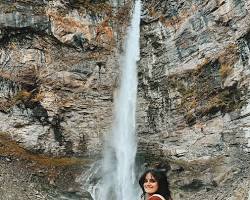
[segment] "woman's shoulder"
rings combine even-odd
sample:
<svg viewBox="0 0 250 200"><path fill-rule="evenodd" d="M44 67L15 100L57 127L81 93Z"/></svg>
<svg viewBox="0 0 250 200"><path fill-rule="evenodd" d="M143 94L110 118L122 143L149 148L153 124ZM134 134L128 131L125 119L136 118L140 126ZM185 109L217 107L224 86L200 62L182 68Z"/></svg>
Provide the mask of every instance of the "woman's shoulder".
<svg viewBox="0 0 250 200"><path fill-rule="evenodd" d="M158 194L156 194L152 195L149 199L150 200L164 200L166 199L162 196Z"/></svg>

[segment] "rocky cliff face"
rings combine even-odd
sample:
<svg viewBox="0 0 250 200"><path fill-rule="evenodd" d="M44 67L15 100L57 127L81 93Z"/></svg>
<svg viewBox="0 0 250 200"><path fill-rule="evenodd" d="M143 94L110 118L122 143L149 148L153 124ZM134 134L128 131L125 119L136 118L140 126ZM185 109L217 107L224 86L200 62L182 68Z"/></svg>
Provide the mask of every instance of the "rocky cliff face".
<svg viewBox="0 0 250 200"><path fill-rule="evenodd" d="M138 126L140 144L139 149L143 155L147 152L154 158L162 154L163 160L168 160L172 169L170 173L173 186L178 188L176 198L185 199L247 199L249 188L249 166L249 94L249 13L250 3L245 1L148 1L144 3L146 16L142 19L141 50L141 60L139 69L140 87L139 95L140 99L138 104L140 116ZM230 187L225 186L231 182Z"/></svg>
<svg viewBox="0 0 250 200"><path fill-rule="evenodd" d="M166 1L144 0L143 5L143 14L141 24L141 58L138 68L139 85L137 121L139 142L137 155L149 164L160 160L171 166L169 173L174 199L249 199L250 129L249 104L250 26L250 5L248 1L231 0L181 1ZM128 21L131 2L85 1L61 1L57 0L49 1L8 0L0 2L0 86L0 118L2 123L0 129L2 138L8 135L22 147L34 153L40 153L49 155L94 157L100 155L104 135L108 133L111 126L112 114L113 94L119 83L119 61L118 56L121 52L122 40Z"/></svg>
<svg viewBox="0 0 250 200"><path fill-rule="evenodd" d="M18 141L26 148L35 151L58 155L88 154L98 152L101 143L100 138L109 129L112 113L112 95L115 85L117 66L115 58L115 32L110 24L113 17L110 13L112 8L110 4L104 3L92 3L88 1L81 2L75 1L71 3L56 1L18 1L14 3L6 1L1 4L2 10L0 14L1 34L1 100L0 104L2 125L0 130L9 134Z"/></svg>

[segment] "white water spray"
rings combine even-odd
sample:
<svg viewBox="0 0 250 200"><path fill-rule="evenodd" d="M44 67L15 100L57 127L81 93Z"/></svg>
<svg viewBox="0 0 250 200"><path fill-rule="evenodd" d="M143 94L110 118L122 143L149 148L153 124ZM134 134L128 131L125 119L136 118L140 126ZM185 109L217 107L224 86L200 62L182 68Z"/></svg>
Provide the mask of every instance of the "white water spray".
<svg viewBox="0 0 250 200"><path fill-rule="evenodd" d="M136 0L131 24L128 30L125 46L125 52L121 59L122 74L121 79L120 86L115 99L115 108L114 119L111 138L108 139L108 146L104 155L104 160L103 165L104 171L104 175L102 191L102 199L107 200L113 199L122 200L137 199L138 197L135 187L135 175L134 171L137 146L137 141L135 133L136 95L137 97L137 69L136 64L139 59L139 48L140 26L140 17L141 5L139 0Z"/></svg>
<svg viewBox="0 0 250 200"><path fill-rule="evenodd" d="M122 74L119 89L115 98L114 119L112 129L112 133L109 138L106 138L106 147L104 151L104 157L102 163L102 169L97 169L100 165L96 162L90 170L86 172L82 179L88 184L88 190L94 200L134 200L139 199L139 193L136 188L138 188L137 180L135 180L135 159L137 147L137 140L135 132L135 124L137 85L137 68L136 64L139 59L140 20L141 4L140 0L136 0L132 17L131 25L129 26L125 43L124 51L124 55L121 56L121 61L120 65L122 69ZM101 171L102 179L95 184L95 176L97 176L98 171ZM83 187L87 187L85 183Z"/></svg>

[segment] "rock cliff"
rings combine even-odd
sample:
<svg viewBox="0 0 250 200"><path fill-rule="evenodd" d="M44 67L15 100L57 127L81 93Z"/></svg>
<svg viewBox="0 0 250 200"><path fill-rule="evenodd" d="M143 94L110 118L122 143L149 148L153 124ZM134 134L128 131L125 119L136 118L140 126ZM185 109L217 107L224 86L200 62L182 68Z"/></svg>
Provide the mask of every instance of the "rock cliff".
<svg viewBox="0 0 250 200"><path fill-rule="evenodd" d="M104 3L92 3L87 1L81 6L81 2L64 3L59 1L18 1L14 3L1 3L2 11L0 16L1 22L1 95L2 99L0 104L2 125L1 131L9 134L18 141L26 148L35 151L56 155L86 154L99 151L101 135L107 131L111 120L112 94L116 77L117 67L115 57L115 38L113 29L110 25L112 17L110 13L111 5Z"/></svg>
<svg viewBox="0 0 250 200"><path fill-rule="evenodd" d="M138 142L138 159L150 165L161 161L169 166L169 176L174 199L208 199L245 200L250 198L250 167L250 107L249 103L250 45L250 2L242 0L166 0L144 0L141 24L141 58L138 64L139 89L138 94L137 126ZM29 152L29 157L17 148L15 153L8 148L0 148L1 155L14 156L44 165L44 159L37 159L34 155L42 155L51 156L89 158L94 160L100 156L104 135L108 134L112 120L113 95L119 84L119 55L122 51L123 39L128 22L132 1L49 0L5 0L0 3L0 94L1 145L15 144ZM54 163L50 160L50 165L53 169ZM59 162L66 164L64 160Z"/></svg>
<svg viewBox="0 0 250 200"><path fill-rule="evenodd" d="M144 155L150 155L147 159L155 158L159 159L159 155L170 163L172 184L176 189L176 199L247 199L249 188L249 166L249 52L249 11L250 5L248 1L210 1L145 1L145 15L142 20L141 43L141 57L139 71L140 86L138 107L140 115L138 127L140 145L138 150Z"/></svg>

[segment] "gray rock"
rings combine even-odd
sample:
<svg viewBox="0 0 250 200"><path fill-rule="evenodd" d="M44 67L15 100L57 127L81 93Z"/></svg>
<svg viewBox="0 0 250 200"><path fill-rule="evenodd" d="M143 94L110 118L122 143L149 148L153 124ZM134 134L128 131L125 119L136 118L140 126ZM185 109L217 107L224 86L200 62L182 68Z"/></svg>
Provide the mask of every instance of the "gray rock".
<svg viewBox="0 0 250 200"><path fill-rule="evenodd" d="M164 162L170 164L169 176L174 199L235 199L244 200L249 198L249 157L250 147L249 124L249 107L250 21L250 5L248 1L217 1L213 0L203 1L148 1L143 1L144 13L141 23L141 57L138 68L138 76L139 80L137 117L138 155L145 163ZM95 16L85 8L74 8L62 1L35 1L30 7L16 2L18 10L0 13L0 67L0 116L1 124L0 131L8 134L24 148L36 152L62 156L87 156L98 159L101 154L104 136L109 133L112 121L113 97L119 84L119 51L123 40L122 33L127 28L108 15L104 11ZM62 194L62 198L78 198L78 193L68 193ZM36 12L35 6L38 2L45 8L43 13ZM11 196L6 199L16 198Z"/></svg>
<svg viewBox="0 0 250 200"><path fill-rule="evenodd" d="M16 12L12 12L14 13L0 13L0 29L9 28L15 29L24 28L30 28L35 30L36 31L43 31L48 30L49 26L49 18L46 16L32 15L24 13Z"/></svg>

